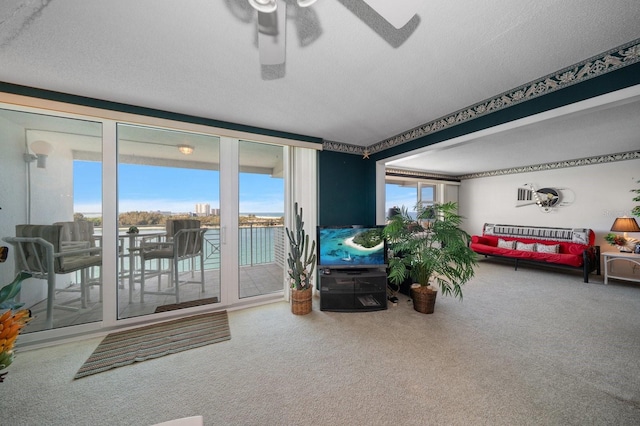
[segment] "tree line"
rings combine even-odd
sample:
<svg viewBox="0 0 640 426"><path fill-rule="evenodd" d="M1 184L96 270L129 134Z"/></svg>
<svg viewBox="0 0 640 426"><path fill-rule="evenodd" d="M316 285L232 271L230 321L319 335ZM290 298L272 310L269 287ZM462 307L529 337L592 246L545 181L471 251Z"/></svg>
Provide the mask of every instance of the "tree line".
<svg viewBox="0 0 640 426"><path fill-rule="evenodd" d="M193 216L189 214L182 214L168 215L157 212L139 211L132 211L119 214L118 223L118 227L141 226L165 226L168 219L178 220L181 219L196 219L200 221L202 226L215 227L220 225L220 218L218 215L206 216ZM265 226L275 226L284 224L284 217L264 218L258 217L255 215L239 216L239 222L241 226L246 225L255 224ZM74 221L83 220L93 222L96 227L102 227L102 217L86 217L81 213L74 213Z"/></svg>

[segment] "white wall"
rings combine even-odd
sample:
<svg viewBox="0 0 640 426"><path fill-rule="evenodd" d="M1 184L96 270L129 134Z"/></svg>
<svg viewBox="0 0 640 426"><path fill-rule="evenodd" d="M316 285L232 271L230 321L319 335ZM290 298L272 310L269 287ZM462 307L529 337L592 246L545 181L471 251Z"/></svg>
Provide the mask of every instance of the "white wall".
<svg viewBox="0 0 640 426"><path fill-rule="evenodd" d="M25 131L23 128L0 118L0 208L0 238L15 235L15 225L26 221L26 188L25 177L26 164L23 159ZM11 282L14 277L13 247L0 240L0 244L10 246L10 251L7 261L0 264L0 287Z"/></svg>
<svg viewBox="0 0 640 426"><path fill-rule="evenodd" d="M27 133L24 128L0 118L0 147L2 154L0 158L0 237L15 236L15 225L29 223L28 204L28 175L31 177L31 224L51 224L58 221L73 221L73 163L72 152L65 143L52 143L54 151L47 160L46 168L38 169L35 162L27 165L22 156L26 151L25 137ZM46 298L46 280L27 279L23 284L19 299L28 307ZM1 241L0 244L9 246L9 255L6 262L0 264L0 287L10 283L15 277L14 257L16 252L11 245ZM65 287L70 282L71 276L57 276L56 287ZM34 142L32 136L27 143Z"/></svg>
<svg viewBox="0 0 640 426"><path fill-rule="evenodd" d="M442 198L439 202L447 203L448 202L452 202L459 203L459 185L443 184L437 188L442 190Z"/></svg>
<svg viewBox="0 0 640 426"><path fill-rule="evenodd" d="M464 229L472 235L481 234L484 222L504 224L564 227L581 227L593 229L596 234L596 244L600 245L602 251L617 251L604 240L616 217L626 215L631 217L631 209L638 203L631 200L635 196L630 190L640 187L640 160L624 161L527 173L464 180L461 185L459 195L460 212L465 218ZM565 188L576 197L571 205L560 207L549 213L543 213L536 205L516 207L517 190L526 183L534 184L538 188ZM640 238L640 234L629 234L629 237Z"/></svg>

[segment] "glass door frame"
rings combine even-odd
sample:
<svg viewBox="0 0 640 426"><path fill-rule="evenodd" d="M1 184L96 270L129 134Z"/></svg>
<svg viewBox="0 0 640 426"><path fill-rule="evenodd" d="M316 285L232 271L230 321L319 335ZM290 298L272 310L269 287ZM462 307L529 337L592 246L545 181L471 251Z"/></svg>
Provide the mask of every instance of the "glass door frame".
<svg viewBox="0 0 640 426"><path fill-rule="evenodd" d="M201 124L142 115L8 93L0 92L0 107L19 111L53 115L61 117L95 121L102 123L102 159L103 269L103 280L107 283L118 283L117 233L118 229L117 206L117 123L141 125L177 131L195 132L220 137L221 143L221 175L232 176L231 186L221 186L221 216L224 204L224 219L221 217L221 238L225 245L220 263L238 265L238 243L237 238L238 214L237 192L237 161L225 161L226 158L237 157L238 140L261 142L290 147L284 152L294 152L295 148L308 148L296 152L295 156L305 159L286 164L285 191L285 225L290 226L288 216L294 199L306 207L310 233L314 236L317 213L317 156L316 151L322 149L321 144L221 128ZM27 346L37 346L79 337L99 334L133 325L153 322L198 311L198 308L156 314L147 316L117 319L117 285L104 285L103 294L103 321L30 333L21 335L21 343ZM222 268L221 277L227 290L222 290L220 308L235 309L264 303L283 298L282 294L277 293L240 299L238 295L238 275ZM284 299L289 295L283 279Z"/></svg>

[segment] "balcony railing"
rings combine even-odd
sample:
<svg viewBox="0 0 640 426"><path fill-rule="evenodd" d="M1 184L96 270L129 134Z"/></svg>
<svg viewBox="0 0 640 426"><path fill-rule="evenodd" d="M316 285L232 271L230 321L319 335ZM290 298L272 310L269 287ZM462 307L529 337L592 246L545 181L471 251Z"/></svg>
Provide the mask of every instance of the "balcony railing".
<svg viewBox="0 0 640 426"><path fill-rule="evenodd" d="M270 226L250 224L239 228L239 266L246 266L262 265L274 263L284 265L285 256L284 241L284 229L282 225ZM205 270L220 269L221 255L220 227L211 227L204 235L204 254ZM121 267L125 272L129 270L129 259L126 255L129 251L129 238L122 238L120 252L124 257ZM141 228L141 236L150 231L155 234L161 230L147 230Z"/></svg>

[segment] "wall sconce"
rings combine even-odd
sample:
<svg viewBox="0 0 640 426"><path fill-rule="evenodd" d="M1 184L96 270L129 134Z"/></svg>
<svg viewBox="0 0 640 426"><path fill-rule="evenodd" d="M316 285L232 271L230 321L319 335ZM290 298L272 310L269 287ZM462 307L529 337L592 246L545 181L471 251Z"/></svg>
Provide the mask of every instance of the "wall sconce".
<svg viewBox="0 0 640 426"><path fill-rule="evenodd" d="M627 237L627 232L640 232L640 227L635 219L630 217L620 217L615 219L614 223L611 228L611 231L616 232L623 232L623 237L614 236L614 245L616 245L620 251L625 252L633 251L633 246L638 240Z"/></svg>
<svg viewBox="0 0 640 426"><path fill-rule="evenodd" d="M185 155L189 155L193 153L194 149L194 147L189 145L180 145L179 144L178 149L181 153Z"/></svg>
<svg viewBox="0 0 640 426"><path fill-rule="evenodd" d="M24 160L29 163L33 161L37 160L37 168L46 168L46 160L49 155L53 152L53 148L51 144L45 141L41 140L37 140L30 144L30 149L36 154L24 154Z"/></svg>

